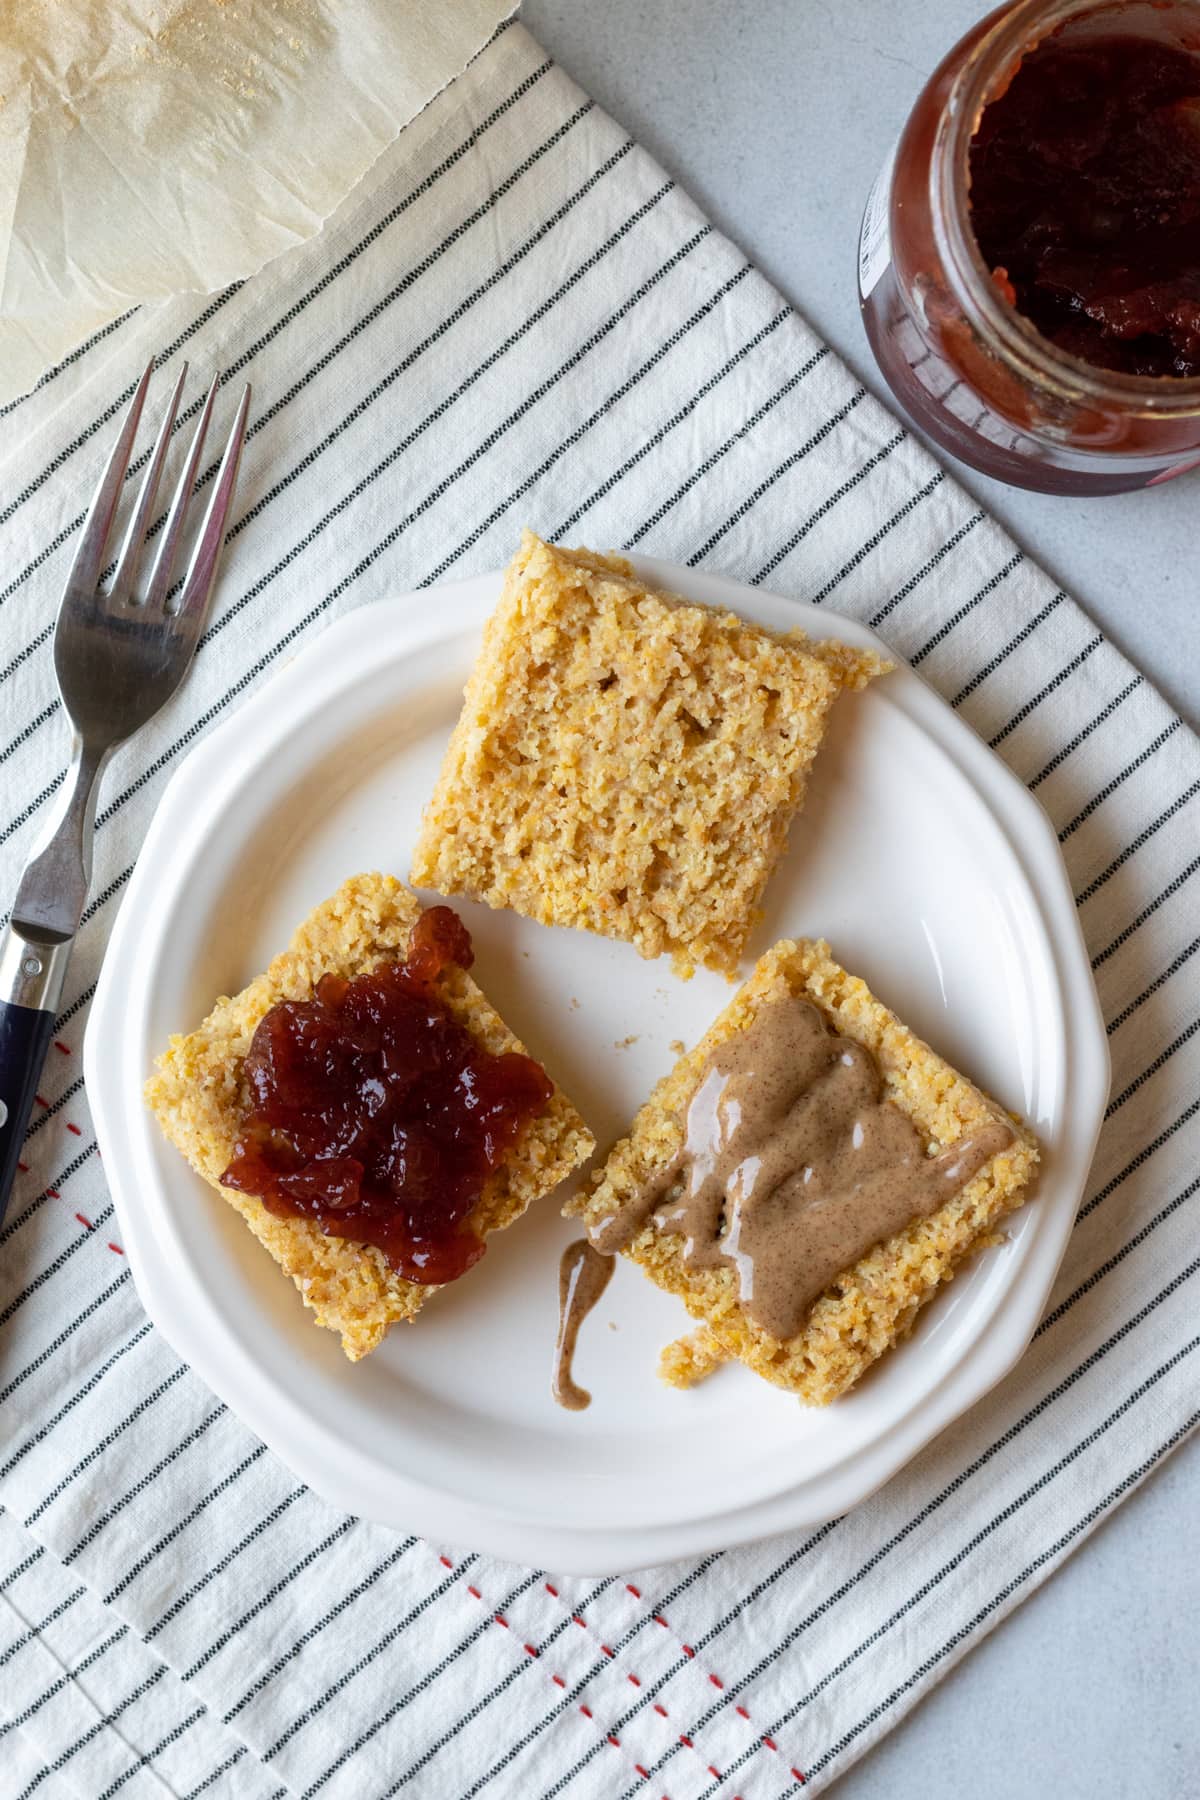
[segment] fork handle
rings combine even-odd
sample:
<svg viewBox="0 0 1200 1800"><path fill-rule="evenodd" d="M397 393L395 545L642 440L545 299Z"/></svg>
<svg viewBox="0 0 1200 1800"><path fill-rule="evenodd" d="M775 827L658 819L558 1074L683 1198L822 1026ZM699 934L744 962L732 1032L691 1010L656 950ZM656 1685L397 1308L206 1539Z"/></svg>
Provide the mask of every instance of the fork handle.
<svg viewBox="0 0 1200 1800"><path fill-rule="evenodd" d="M25 935L11 925L0 940L0 1219L2 1223L18 1169L20 1155L46 1054L53 1036L57 1006L62 991L72 940L47 943Z"/></svg>

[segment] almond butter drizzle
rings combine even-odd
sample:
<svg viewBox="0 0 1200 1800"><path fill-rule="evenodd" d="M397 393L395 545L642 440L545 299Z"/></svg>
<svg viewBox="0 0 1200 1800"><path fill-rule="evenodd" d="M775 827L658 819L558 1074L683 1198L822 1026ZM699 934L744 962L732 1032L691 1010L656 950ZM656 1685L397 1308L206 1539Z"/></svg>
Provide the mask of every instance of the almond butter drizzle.
<svg viewBox="0 0 1200 1800"><path fill-rule="evenodd" d="M684 1143L667 1167L617 1212L598 1222L590 1233L594 1248L607 1255L627 1247L653 1215L660 1231L682 1236L685 1267L697 1271L732 1265L737 1271L742 1302L750 1319L783 1341L799 1333L813 1301L872 1248L937 1210L1013 1140L1013 1131L999 1116L933 1157L909 1117L885 1096L881 1068L866 1047L829 1029L815 1005L791 996L763 1007L748 1027L717 1048L705 1065L687 1110Z"/></svg>
<svg viewBox="0 0 1200 1800"><path fill-rule="evenodd" d="M598 1252L586 1237L570 1243L561 1255L559 1275L559 1326L553 1366L552 1389L554 1399L567 1410L582 1410L591 1404L591 1394L574 1383L572 1362L580 1326L607 1286L613 1267L613 1257Z"/></svg>

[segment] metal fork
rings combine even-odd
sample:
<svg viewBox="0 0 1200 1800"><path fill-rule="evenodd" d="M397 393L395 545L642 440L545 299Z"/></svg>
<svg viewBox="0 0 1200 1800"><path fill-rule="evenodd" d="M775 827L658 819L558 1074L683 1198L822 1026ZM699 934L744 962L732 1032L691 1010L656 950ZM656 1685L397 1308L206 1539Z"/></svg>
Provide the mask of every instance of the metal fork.
<svg viewBox="0 0 1200 1800"><path fill-rule="evenodd" d="M220 378L211 385L169 509L144 598L134 598L134 583L188 369L184 365L161 423L109 587L101 586L110 536L153 368L152 360L141 377L83 525L59 609L54 640L54 664L62 703L74 735L71 762L43 835L20 880L9 925L0 939L0 1221L4 1215L90 881L95 807L100 778L112 751L153 717L185 679L205 622L236 481L250 401L250 386L243 391L200 532L177 598L173 597L172 574Z"/></svg>

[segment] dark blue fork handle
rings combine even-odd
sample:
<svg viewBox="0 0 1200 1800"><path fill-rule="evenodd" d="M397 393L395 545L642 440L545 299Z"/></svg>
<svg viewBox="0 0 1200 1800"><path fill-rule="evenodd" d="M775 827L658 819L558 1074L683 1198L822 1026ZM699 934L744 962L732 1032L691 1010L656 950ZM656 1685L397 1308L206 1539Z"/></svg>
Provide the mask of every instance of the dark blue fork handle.
<svg viewBox="0 0 1200 1800"><path fill-rule="evenodd" d="M18 1165L45 1058L51 1043L55 1022L55 1013L0 1001L0 1224L3 1220L18 1169Z"/></svg>

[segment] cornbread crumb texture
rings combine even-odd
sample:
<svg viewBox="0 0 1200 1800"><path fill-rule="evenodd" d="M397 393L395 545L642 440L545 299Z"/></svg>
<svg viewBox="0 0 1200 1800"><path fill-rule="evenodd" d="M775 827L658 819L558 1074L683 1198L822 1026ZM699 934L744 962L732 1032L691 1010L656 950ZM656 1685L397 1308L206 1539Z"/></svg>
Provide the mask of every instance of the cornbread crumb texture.
<svg viewBox="0 0 1200 1800"><path fill-rule="evenodd" d="M280 1000L310 998L322 973L352 977L405 953L410 929L421 910L417 899L394 877L368 873L350 879L303 922L287 950L239 994L221 999L200 1027L186 1036L174 1036L146 1086L146 1098L165 1134L195 1170L241 1213L251 1230L294 1282L319 1324L340 1332L345 1355L356 1361L377 1346L393 1321L412 1318L436 1288L409 1283L390 1268L377 1248L327 1236L310 1220L274 1217L257 1198L222 1187L218 1178L229 1164L248 1097L242 1067L254 1030L266 1012ZM543 1112L530 1123L503 1165L490 1176L470 1223L481 1234L503 1229L589 1156L595 1142L573 1106L557 1089ZM493 1054L524 1050L468 974L457 968L447 971L439 985L453 1015Z"/></svg>
<svg viewBox="0 0 1200 1800"><path fill-rule="evenodd" d="M667 1384L684 1390L700 1383L731 1358L731 1353L707 1325L702 1324L689 1334L665 1346L659 1356L658 1375Z"/></svg>
<svg viewBox="0 0 1200 1800"><path fill-rule="evenodd" d="M683 977L699 963L733 975L768 878L782 850L835 696L844 688L858 688L889 666L868 651L769 632L738 617L648 590L621 558L561 549L526 532L490 621L416 848L411 878L444 894L464 893L551 924L582 927L633 943L646 958L669 952Z"/></svg>
<svg viewBox="0 0 1200 1800"><path fill-rule="evenodd" d="M814 1003L832 1028L869 1048L881 1067L887 1097L909 1115L934 1154L1001 1116L1013 1127L1013 1142L943 1206L869 1252L815 1302L800 1333L788 1341L773 1338L747 1316L740 1301L734 1268L691 1271L684 1266L682 1239L657 1230L652 1217L626 1252L656 1284L681 1297L702 1331L664 1350L659 1373L674 1386L691 1386L726 1357L734 1357L810 1404L826 1404L847 1391L875 1360L910 1331L919 1311L968 1255L994 1241L997 1221L1023 1201L1038 1160L1037 1142L1024 1124L1010 1117L913 1034L855 978L833 961L826 943L784 940L767 953L700 1043L659 1084L597 1176L594 1191L576 1196L565 1209L583 1217L589 1228L624 1205L670 1162L683 1140L686 1110L706 1060L717 1047L748 1026L760 1008L792 995Z"/></svg>

